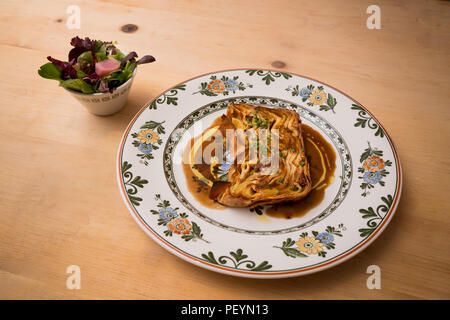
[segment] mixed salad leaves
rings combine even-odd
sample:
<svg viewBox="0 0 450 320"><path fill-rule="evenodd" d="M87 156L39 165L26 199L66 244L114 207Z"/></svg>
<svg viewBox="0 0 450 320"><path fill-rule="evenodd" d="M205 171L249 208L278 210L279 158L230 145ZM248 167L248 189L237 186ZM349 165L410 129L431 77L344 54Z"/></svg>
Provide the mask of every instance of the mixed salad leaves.
<svg viewBox="0 0 450 320"><path fill-rule="evenodd" d="M126 55L119 50L116 46L117 42L106 42L98 40L92 40L87 37L83 40L77 36L71 39L70 43L73 47L68 54L68 62L55 59L50 56L46 57L50 62L42 65L38 71L39 75L47 79L53 79L59 81L62 87L87 94L103 92L111 92L131 78L137 65L141 64L154 62L155 58L150 55L146 55L137 61L138 55L133 51Z"/></svg>

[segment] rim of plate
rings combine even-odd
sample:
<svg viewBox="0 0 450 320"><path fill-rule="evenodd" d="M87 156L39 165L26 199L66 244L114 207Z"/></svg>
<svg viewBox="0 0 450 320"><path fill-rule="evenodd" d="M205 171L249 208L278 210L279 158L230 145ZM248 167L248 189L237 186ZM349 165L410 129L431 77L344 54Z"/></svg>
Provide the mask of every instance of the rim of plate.
<svg viewBox="0 0 450 320"><path fill-rule="evenodd" d="M253 67L255 68L236 68L217 70L194 76L176 84L164 90L153 98L146 102L131 120L123 133L119 146L116 159L117 184L121 195L131 215L144 232L169 252L186 261L203 268L224 274L249 278L269 279L295 277L309 274L325 270L347 261L365 249L376 240L385 229L392 219L398 206L402 191L403 180L401 164L396 148L389 134L383 126L373 114L361 103L344 92L325 82L317 80L313 78L289 71L281 71L274 69ZM284 72L290 74L322 84L333 89L357 103L374 119L384 132L393 152L398 175L398 181L395 192L395 197L389 210L374 232L360 243L346 252L326 262L296 270L277 272L258 272L233 269L210 263L187 254L183 252L152 231L144 222L131 204L121 181L122 174L121 169L121 157L125 140L133 124L144 110L154 101L164 93L182 84L201 77L211 74L223 72L248 70L253 69L276 72Z"/></svg>

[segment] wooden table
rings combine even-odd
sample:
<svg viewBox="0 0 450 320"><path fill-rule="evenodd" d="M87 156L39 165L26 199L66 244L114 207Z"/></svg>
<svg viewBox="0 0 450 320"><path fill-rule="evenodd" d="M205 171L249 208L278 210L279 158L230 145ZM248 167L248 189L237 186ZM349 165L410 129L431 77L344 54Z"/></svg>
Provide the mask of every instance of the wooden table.
<svg viewBox="0 0 450 320"><path fill-rule="evenodd" d="M450 96L450 1L376 1L381 9L381 30L369 30L366 26L368 1L150 1L136 0L92 1L4 0L0 2L1 94L0 113L0 298L89 299L327 299L395 299L450 298L449 144ZM115 156L122 133L131 119L144 103L173 84L209 71L242 67L278 68L319 79L344 91L370 109L383 124L394 140L402 162L404 178L403 194L396 216L378 240L361 254L334 268L304 277L269 281L235 278L204 270L173 256L149 238L132 219L124 205L116 185ZM76 35L119 41L120 46L145 54L153 54L158 62L143 67L138 73L125 109L110 117L94 117L54 82L40 78L36 71L48 55L64 59L69 48L69 39ZM81 30L68 30L66 8L73 3L81 7ZM366 268L373 263L381 267L381 290L368 290ZM81 267L81 290L68 290L66 268L74 264ZM121 26L134 23L139 28L134 32L122 32Z"/></svg>

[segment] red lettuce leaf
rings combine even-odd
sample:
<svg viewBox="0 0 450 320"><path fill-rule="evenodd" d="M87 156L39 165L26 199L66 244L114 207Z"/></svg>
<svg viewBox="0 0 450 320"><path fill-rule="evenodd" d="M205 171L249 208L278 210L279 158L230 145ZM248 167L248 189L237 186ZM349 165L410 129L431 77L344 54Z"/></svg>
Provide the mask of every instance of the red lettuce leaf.
<svg viewBox="0 0 450 320"><path fill-rule="evenodd" d="M156 60L153 56L149 55L146 55L141 58L142 59L137 60L137 64L139 65L140 64L150 63L156 61Z"/></svg>
<svg viewBox="0 0 450 320"><path fill-rule="evenodd" d="M79 55L87 51L91 51L94 57L95 46L98 40L94 40L87 37L84 38L86 39L82 39L77 36L73 38L72 38L70 43L74 48L70 50L69 55L68 57L70 62L73 59L77 59Z"/></svg>
<svg viewBox="0 0 450 320"><path fill-rule="evenodd" d="M126 65L126 63L134 58L138 57L139 56L135 53L137 52L132 51L123 58L122 57L121 64L122 67Z"/></svg>
<svg viewBox="0 0 450 320"><path fill-rule="evenodd" d="M86 36L85 39L82 39L77 36L73 38L72 37L70 44L75 47L79 47L87 49L84 51L90 50L94 50L97 40L92 40Z"/></svg>
<svg viewBox="0 0 450 320"><path fill-rule="evenodd" d="M76 79L77 77L77 72L74 68L73 65L75 64L76 60L74 59L69 62L70 63L65 62L55 59L48 55L47 59L55 65L62 72L62 76L63 80L72 79Z"/></svg>
<svg viewBox="0 0 450 320"><path fill-rule="evenodd" d="M97 82L100 78L101 77L94 72L86 76L82 77L82 80L91 85L95 86Z"/></svg>
<svg viewBox="0 0 450 320"><path fill-rule="evenodd" d="M68 56L70 62L73 59L77 60L78 56L87 51L89 51L85 49L87 48L81 47L76 47L72 49L71 49Z"/></svg>

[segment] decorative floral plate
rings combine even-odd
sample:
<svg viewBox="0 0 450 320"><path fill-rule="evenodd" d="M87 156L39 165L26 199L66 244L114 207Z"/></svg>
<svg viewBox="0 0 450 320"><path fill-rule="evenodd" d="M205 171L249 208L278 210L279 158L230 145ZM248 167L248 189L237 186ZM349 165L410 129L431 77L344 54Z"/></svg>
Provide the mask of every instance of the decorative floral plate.
<svg viewBox="0 0 450 320"><path fill-rule="evenodd" d="M303 76L271 70L240 69L215 72L197 77L177 85L164 92L142 108L130 123L124 134L118 150L118 185L124 200L133 217L148 235L170 252L196 265L215 271L231 275L256 278L277 278L299 276L329 268L354 256L375 240L391 220L399 201L402 183L401 167L394 145L385 130L369 111L356 101L333 87ZM180 160L180 151L188 139L201 133L197 127L206 128L218 117L225 113L230 102L242 103L290 109L299 113L303 123L318 131L334 147L336 154L335 180L326 190L323 201L304 215L290 219L275 218L265 214L263 209L233 208L219 209L207 207L200 203L188 189Z"/></svg>

